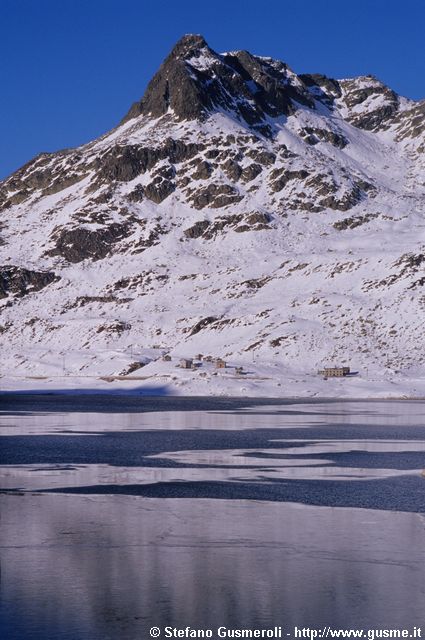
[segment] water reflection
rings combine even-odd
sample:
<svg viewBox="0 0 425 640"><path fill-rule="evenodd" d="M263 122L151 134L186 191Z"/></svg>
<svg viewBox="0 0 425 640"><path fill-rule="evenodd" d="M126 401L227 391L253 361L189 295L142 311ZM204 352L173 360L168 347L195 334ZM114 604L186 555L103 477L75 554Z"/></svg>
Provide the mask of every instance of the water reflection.
<svg viewBox="0 0 425 640"><path fill-rule="evenodd" d="M11 495L3 498L2 510L8 544L2 548L2 576L3 608L9 615L18 608L27 614L17 622L15 638L63 638L62 629L76 633L73 638L146 638L145 632L151 625L204 626L214 628L218 623L230 626L306 625L377 626L410 626L421 622L425 584L424 522L419 515L357 510L306 507L284 504L214 501L204 501L143 500L129 497L85 497L21 496L19 513Z"/></svg>
<svg viewBox="0 0 425 640"><path fill-rule="evenodd" d="M160 429L164 430L255 429L266 427L283 429L321 427L326 425L331 433L343 426L362 430L369 427L399 430L400 425L416 428L424 428L425 401L335 401L303 400L261 401L257 399L234 400L230 398L154 398L111 397L94 402L90 397L49 396L16 398L7 402L0 394L0 433L27 434L71 433Z"/></svg>
<svg viewBox="0 0 425 640"><path fill-rule="evenodd" d="M2 487L7 491L1 497L1 637L17 640L91 640L147 638L151 625L208 628L281 626L289 633L294 626L386 627L405 628L421 625L425 586L425 480L419 476L425 460L424 403L286 403L275 406L240 406L231 413L231 402L201 411L195 398L191 410L174 410L167 399L167 411L138 411L134 403L128 412L122 399L115 403L116 412L85 412L80 405L67 413L56 399L18 415L13 410L0 414Z"/></svg>

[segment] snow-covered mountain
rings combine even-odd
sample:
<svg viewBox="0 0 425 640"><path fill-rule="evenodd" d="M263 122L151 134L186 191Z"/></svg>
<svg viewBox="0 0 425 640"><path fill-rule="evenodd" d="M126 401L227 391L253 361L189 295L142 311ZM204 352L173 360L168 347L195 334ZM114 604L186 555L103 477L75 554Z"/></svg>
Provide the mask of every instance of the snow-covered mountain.
<svg viewBox="0 0 425 640"><path fill-rule="evenodd" d="M239 51L217 54L200 35L186 35L176 45L149 84L144 95L113 131L79 148L41 154L0 184L1 240L0 276L2 360L2 385L23 386L11 376L68 376L90 376L88 386L99 376L120 375L132 370L148 384L182 387L182 392L266 393L272 395L301 392L347 393L363 395L379 381L380 389L416 394L425 375L424 332L425 298L425 103L402 98L372 76L335 80L316 74L297 75L283 62ZM175 368L179 358L199 353L219 356L251 373L237 377L232 369L217 371L206 365L190 372ZM360 375L355 379L324 383L316 377L318 367L346 362ZM161 360L166 351L172 361ZM139 372L137 363L147 363Z"/></svg>

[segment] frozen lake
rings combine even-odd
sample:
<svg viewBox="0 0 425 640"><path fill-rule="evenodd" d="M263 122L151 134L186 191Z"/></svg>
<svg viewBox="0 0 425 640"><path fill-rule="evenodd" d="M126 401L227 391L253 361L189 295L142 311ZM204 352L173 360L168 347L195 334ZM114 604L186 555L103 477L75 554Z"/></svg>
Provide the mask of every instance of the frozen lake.
<svg viewBox="0 0 425 640"><path fill-rule="evenodd" d="M425 577L425 476L425 403L421 401L291 401L215 398L68 397L0 395L1 533L1 636L8 639L145 640L152 625L208 629L281 627L291 638L294 626L317 628L407 628L424 625Z"/></svg>

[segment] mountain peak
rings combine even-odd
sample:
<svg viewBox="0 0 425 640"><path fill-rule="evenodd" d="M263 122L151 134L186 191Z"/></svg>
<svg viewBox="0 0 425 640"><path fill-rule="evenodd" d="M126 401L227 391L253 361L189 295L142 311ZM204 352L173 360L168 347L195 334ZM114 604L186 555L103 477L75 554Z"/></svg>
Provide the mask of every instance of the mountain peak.
<svg viewBox="0 0 425 640"><path fill-rule="evenodd" d="M198 87L190 71L190 67L186 66L186 61L195 58L199 58L205 50L213 56L217 55L209 47L202 35L186 34L177 42L148 85L144 95L141 100L133 104L122 123L142 114L157 117L164 116L170 109L180 119L190 119L199 118L203 113L205 105Z"/></svg>
<svg viewBox="0 0 425 640"><path fill-rule="evenodd" d="M178 41L173 48L171 52L170 56L179 57L184 57L189 56L193 53L200 49L208 47L208 45L205 39L202 35L198 34L184 34Z"/></svg>
<svg viewBox="0 0 425 640"><path fill-rule="evenodd" d="M256 56L246 51L241 51L219 54L209 47L202 35L187 34L178 41L149 84L142 99L133 105L123 121L127 121L142 114L157 118L171 112L178 120L202 119L215 111L224 111L266 135L270 134L270 127L266 124L267 116L276 117L293 113L296 109L294 102L312 106L310 97L303 82L282 62Z"/></svg>

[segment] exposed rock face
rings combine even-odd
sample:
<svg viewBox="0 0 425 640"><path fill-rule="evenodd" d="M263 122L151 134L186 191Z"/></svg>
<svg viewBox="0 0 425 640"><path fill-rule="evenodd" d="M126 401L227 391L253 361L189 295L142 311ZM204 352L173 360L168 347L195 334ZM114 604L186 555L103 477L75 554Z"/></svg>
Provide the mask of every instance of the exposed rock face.
<svg viewBox="0 0 425 640"><path fill-rule="evenodd" d="M154 167L160 158L160 151L134 145L123 147L117 145L100 158L98 162L100 169L98 173L99 178L108 181L129 181L141 174Z"/></svg>
<svg viewBox="0 0 425 640"><path fill-rule="evenodd" d="M342 91L339 82L324 75L318 74L301 74L299 77L308 87L312 89L312 93L320 100L326 102L328 106L332 106L335 99L341 97Z"/></svg>
<svg viewBox="0 0 425 640"><path fill-rule="evenodd" d="M215 239L219 233L224 233L228 230L236 230L238 224L242 222L244 218L244 214L234 214L232 215L220 216L214 219L214 221L205 231L203 235L204 239L210 240Z"/></svg>
<svg viewBox="0 0 425 640"><path fill-rule="evenodd" d="M271 218L268 214L261 212L255 211L246 215L241 214L237 215L222 216L215 218L213 222L206 220L199 221L189 228L183 231L186 238L193 239L202 238L206 240L211 240L216 238L219 233L228 229L232 229L239 233L246 231L256 230L257 231L270 229Z"/></svg>
<svg viewBox="0 0 425 640"><path fill-rule="evenodd" d="M174 191L176 187L175 183L169 180L161 178L162 177L158 176L149 184L145 188L144 192L146 197L152 201L157 204L161 203L164 200Z"/></svg>
<svg viewBox="0 0 425 640"><path fill-rule="evenodd" d="M0 266L0 298L5 298L10 294L20 297L39 291L50 284L60 279L55 273L47 271L34 271L20 267L6 265L8 266Z"/></svg>
<svg viewBox="0 0 425 640"><path fill-rule="evenodd" d="M191 227L185 230L184 229L184 234L187 238L194 239L201 237L205 231L210 225L210 222L206 220L201 221L197 222Z"/></svg>
<svg viewBox="0 0 425 640"><path fill-rule="evenodd" d="M367 223L373 219L377 217L376 214L368 214L364 216L356 216L350 217L340 221L335 222L333 225L334 228L341 231L341 230L354 229L357 227Z"/></svg>
<svg viewBox="0 0 425 640"><path fill-rule="evenodd" d="M308 177L309 173L305 170L295 171L288 171L280 169L276 169L270 173L271 183L271 190L274 192L278 192L282 190L288 183L290 181L295 179L299 179L303 180Z"/></svg>
<svg viewBox="0 0 425 640"><path fill-rule="evenodd" d="M157 148L145 147L137 145L125 145L127 146L116 145L110 149L97 160L95 164L97 171L98 180L109 182L114 181L127 182L132 180L138 176L154 168L160 160L167 159L172 163L179 163L193 157L196 153L202 149L202 146L195 143L186 144L179 140L168 138L163 145Z"/></svg>
<svg viewBox="0 0 425 640"><path fill-rule="evenodd" d="M194 335L198 333L203 329L209 325L217 321L217 317L213 316L209 316L209 317L204 318L197 322L192 328L190 332L190 335Z"/></svg>
<svg viewBox="0 0 425 640"><path fill-rule="evenodd" d="M397 129L397 140L412 139L420 139L425 132L425 99L419 103L415 105L410 109L405 111L399 112L395 121ZM419 152L424 153L425 151L425 143L422 143L419 147Z"/></svg>
<svg viewBox="0 0 425 640"><path fill-rule="evenodd" d="M195 180L203 180L208 179L211 175L213 171L212 167L210 163L206 161L200 161L196 163L196 171L191 174L191 178Z"/></svg>
<svg viewBox="0 0 425 640"><path fill-rule="evenodd" d="M179 117L183 119L190 119L200 117L203 113L205 108L212 105L207 96L203 96L196 80L190 73L186 65L185 59L200 56L200 51L209 49L203 37L199 36L188 35L183 37L176 45L173 50L163 63L158 72L150 82L142 100L133 105L123 121L124 122L141 114L150 115L157 117L164 115L170 109Z"/></svg>
<svg viewBox="0 0 425 640"><path fill-rule="evenodd" d="M242 172L241 166L235 161L229 158L223 166L224 170L226 174L233 182L237 182L241 176Z"/></svg>
<svg viewBox="0 0 425 640"><path fill-rule="evenodd" d="M314 145L322 141L328 142L338 148L343 149L348 143L347 139L343 135L324 129L315 128L309 127L305 127L300 132L308 144Z"/></svg>
<svg viewBox="0 0 425 640"><path fill-rule="evenodd" d="M141 185L137 185L133 191L128 194L127 193L127 198L130 202L134 203L138 203L144 200L144 189Z"/></svg>
<svg viewBox="0 0 425 640"><path fill-rule="evenodd" d="M397 95L391 90L372 76L367 76L363 85L359 86L359 82L351 80L341 81L341 85L344 91L343 98L344 103L351 112L347 119L356 127L363 129L375 131L387 128L390 124L399 107L399 100Z"/></svg>
<svg viewBox="0 0 425 640"><path fill-rule="evenodd" d="M78 168L78 155L71 152L60 152L56 154L50 154L44 153L37 156L12 175L7 181L8 190L0 189L0 209L6 209L25 201L35 192L39 192L43 196L55 194L80 182L88 173L87 167ZM64 164L69 160L69 165Z"/></svg>
<svg viewBox="0 0 425 640"><path fill-rule="evenodd" d="M227 184L220 184L210 183L208 186L196 192L192 198L193 206L197 209L201 209L207 206L214 208L224 207L242 200L243 196L233 187Z"/></svg>
<svg viewBox="0 0 425 640"><path fill-rule="evenodd" d="M137 362L133 362L125 368L118 374L121 376L126 376L131 374L139 370L145 366L146 366L147 362L143 362L135 361Z"/></svg>
<svg viewBox="0 0 425 640"><path fill-rule="evenodd" d="M274 153L262 150L253 149L247 152L247 156L255 160L259 164L267 167L273 165L276 159L276 155Z"/></svg>
<svg viewBox="0 0 425 640"><path fill-rule="evenodd" d="M255 179L261 172L263 167L259 164L255 163L252 163L243 169L241 175L241 179L246 182L250 182L250 181Z"/></svg>
<svg viewBox="0 0 425 640"><path fill-rule="evenodd" d="M267 214L260 212L253 212L247 216L246 220L249 225L262 225L262 229L266 227L270 221L270 216Z"/></svg>
<svg viewBox="0 0 425 640"><path fill-rule="evenodd" d="M425 253L421 253L417 254L409 254L401 256L396 262L394 266L402 266L401 275L405 275L407 273L417 273L421 268L424 269L425 263Z"/></svg>
<svg viewBox="0 0 425 640"><path fill-rule="evenodd" d="M212 111L219 108L234 112L238 117L253 126L263 124L262 135L266 135L270 132L263 122L267 116L289 115L295 111L294 101L306 105L313 105L311 99L301 82L293 83L287 66L283 63L251 55L246 50L222 55L218 54L209 47L202 36L194 35L186 35L178 42L148 86L143 98L131 107L123 122L143 114L158 117L171 112L180 119L185 120L204 118Z"/></svg>
<svg viewBox="0 0 425 640"><path fill-rule="evenodd" d="M64 228L56 230L53 236L55 243L55 248L47 252L47 255L54 256L60 256L69 262L73 263L77 263L89 258L95 260L99 260L109 255L113 249L114 245L126 237L129 232L129 224L112 223L110 226L93 231L84 227L70 229Z"/></svg>

